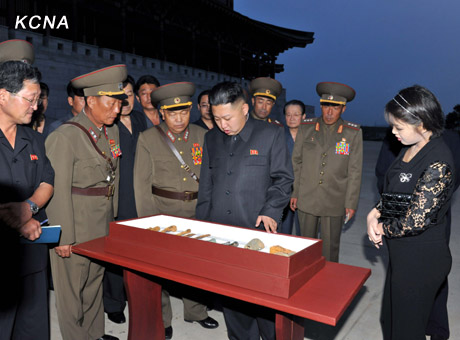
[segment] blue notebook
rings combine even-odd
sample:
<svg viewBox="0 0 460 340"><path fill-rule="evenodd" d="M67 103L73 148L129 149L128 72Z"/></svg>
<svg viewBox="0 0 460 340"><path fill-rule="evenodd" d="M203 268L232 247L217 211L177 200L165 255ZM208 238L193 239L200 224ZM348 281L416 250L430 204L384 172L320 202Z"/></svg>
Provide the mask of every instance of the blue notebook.
<svg viewBox="0 0 460 340"><path fill-rule="evenodd" d="M20 242L24 244L28 244L49 243L55 243L59 242L59 239L61 231L61 226L59 225L55 225L57 226L42 226L42 232L39 238L33 241L31 241L23 237L20 238Z"/></svg>

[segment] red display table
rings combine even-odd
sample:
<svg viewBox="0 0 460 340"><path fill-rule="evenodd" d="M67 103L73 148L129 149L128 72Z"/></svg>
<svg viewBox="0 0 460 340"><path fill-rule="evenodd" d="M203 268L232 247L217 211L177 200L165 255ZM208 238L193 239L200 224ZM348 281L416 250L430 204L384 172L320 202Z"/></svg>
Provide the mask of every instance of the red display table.
<svg viewBox="0 0 460 340"><path fill-rule="evenodd" d="M276 332L277 340L300 339L304 338L303 320L292 316L309 319L334 326L342 315L371 273L370 269L363 268L329 262L312 278L288 299L274 296L220 282L133 259L121 256L105 251L106 238L101 238L72 247L72 252L125 267L124 277L129 303L129 340L138 339L164 339L164 330L161 311L161 286L148 276L151 275L230 297L271 308L277 311L276 318Z"/></svg>

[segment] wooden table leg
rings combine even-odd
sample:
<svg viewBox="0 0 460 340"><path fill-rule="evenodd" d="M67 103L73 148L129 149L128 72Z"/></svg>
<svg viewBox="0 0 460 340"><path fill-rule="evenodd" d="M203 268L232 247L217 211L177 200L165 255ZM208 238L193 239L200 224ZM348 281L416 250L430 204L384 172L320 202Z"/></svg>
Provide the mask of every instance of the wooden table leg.
<svg viewBox="0 0 460 340"><path fill-rule="evenodd" d="M124 269L124 280L129 306L129 327L128 340L149 339L154 339L165 340L165 334L162 316L161 301L161 285L153 281L148 275L126 269Z"/></svg>
<svg viewBox="0 0 460 340"><path fill-rule="evenodd" d="M304 339L304 332L303 319L292 315L281 313L277 313L275 322L276 332L276 340L299 340Z"/></svg>

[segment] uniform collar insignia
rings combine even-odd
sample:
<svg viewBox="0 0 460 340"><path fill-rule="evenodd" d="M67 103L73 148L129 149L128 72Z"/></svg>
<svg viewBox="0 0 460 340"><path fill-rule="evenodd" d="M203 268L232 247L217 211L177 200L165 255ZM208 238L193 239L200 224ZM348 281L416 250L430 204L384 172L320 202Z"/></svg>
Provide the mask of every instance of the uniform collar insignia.
<svg viewBox="0 0 460 340"><path fill-rule="evenodd" d="M95 143L97 143L98 139L98 135L96 133L92 128L91 126L88 130Z"/></svg>
<svg viewBox="0 0 460 340"><path fill-rule="evenodd" d="M189 130L187 127L186 129L183 136L184 141L188 141L189 134Z"/></svg>
<svg viewBox="0 0 460 340"><path fill-rule="evenodd" d="M316 132L320 131L320 126L319 122L317 122L315 127L315 131L318 131Z"/></svg>
<svg viewBox="0 0 460 340"><path fill-rule="evenodd" d="M173 143L175 142L176 138L172 132L168 129L167 134L170 139Z"/></svg>
<svg viewBox="0 0 460 340"><path fill-rule="evenodd" d="M337 131L337 133L340 133L338 134L342 133L343 129L343 125L341 125L343 124L339 125L339 127Z"/></svg>

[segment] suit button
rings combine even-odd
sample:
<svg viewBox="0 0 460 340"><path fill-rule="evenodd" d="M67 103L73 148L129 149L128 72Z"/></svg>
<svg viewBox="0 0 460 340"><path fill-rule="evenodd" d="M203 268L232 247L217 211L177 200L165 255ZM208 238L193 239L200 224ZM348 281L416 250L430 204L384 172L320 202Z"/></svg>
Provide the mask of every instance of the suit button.
<svg viewBox="0 0 460 340"><path fill-rule="evenodd" d="M231 175L232 173L232 171L230 169L228 172L227 170L227 175Z"/></svg>
<svg viewBox="0 0 460 340"><path fill-rule="evenodd" d="M323 158L327 156L327 153L323 153L322 156Z"/></svg>
<svg viewBox="0 0 460 340"><path fill-rule="evenodd" d="M326 164L324 161L322 164L323 168Z"/></svg>
<svg viewBox="0 0 460 340"><path fill-rule="evenodd" d="M224 193L227 195L231 194L230 193L230 191L228 190Z"/></svg>
<svg viewBox="0 0 460 340"><path fill-rule="evenodd" d="M323 181L321 180L320 179L319 184L323 184Z"/></svg>
<svg viewBox="0 0 460 340"><path fill-rule="evenodd" d="M178 152L182 155L183 153L183 151Z"/></svg>
<svg viewBox="0 0 460 340"><path fill-rule="evenodd" d="M234 153L232 152L228 155L231 157L233 157Z"/></svg>
<svg viewBox="0 0 460 340"><path fill-rule="evenodd" d="M322 171L321 170L320 175L324 175L324 171Z"/></svg>
<svg viewBox="0 0 460 340"><path fill-rule="evenodd" d="M181 141L181 138L179 136L178 141Z"/></svg>
<svg viewBox="0 0 460 340"><path fill-rule="evenodd" d="M14 163L16 163L18 160L15 158L13 158L12 161Z"/></svg>
<svg viewBox="0 0 460 340"><path fill-rule="evenodd" d="M188 178L183 178L183 181L186 181L187 179Z"/></svg>
<svg viewBox="0 0 460 340"><path fill-rule="evenodd" d="M181 165L181 168L184 168L184 165Z"/></svg>
<svg viewBox="0 0 460 340"><path fill-rule="evenodd" d="M227 210L227 214L231 214L232 213L231 210Z"/></svg>

